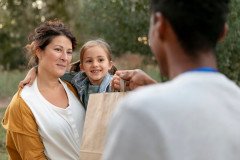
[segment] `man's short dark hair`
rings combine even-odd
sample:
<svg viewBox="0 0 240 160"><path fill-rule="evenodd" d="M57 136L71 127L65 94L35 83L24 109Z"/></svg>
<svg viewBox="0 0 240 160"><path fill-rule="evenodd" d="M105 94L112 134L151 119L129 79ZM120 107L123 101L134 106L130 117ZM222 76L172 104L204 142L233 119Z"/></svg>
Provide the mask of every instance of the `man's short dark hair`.
<svg viewBox="0 0 240 160"><path fill-rule="evenodd" d="M180 43L187 53L192 55L197 53L198 51L211 49L215 49L218 40L220 36L223 31L229 9L229 0L151 0L151 10L154 14L154 12L160 12L168 20L177 36Z"/></svg>

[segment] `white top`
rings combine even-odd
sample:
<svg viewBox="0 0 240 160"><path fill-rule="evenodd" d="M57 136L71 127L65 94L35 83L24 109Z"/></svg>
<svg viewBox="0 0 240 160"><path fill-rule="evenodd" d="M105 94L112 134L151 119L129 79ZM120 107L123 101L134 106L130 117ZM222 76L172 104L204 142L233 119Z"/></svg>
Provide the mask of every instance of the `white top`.
<svg viewBox="0 0 240 160"><path fill-rule="evenodd" d="M129 94L117 108L110 126L106 147L103 160L240 160L240 90L238 86L220 73L192 72L187 72L180 75L171 81L142 88Z"/></svg>
<svg viewBox="0 0 240 160"><path fill-rule="evenodd" d="M45 154L49 159L62 160L75 160L79 159L81 139L82 135L85 115L85 111L82 105L77 98L71 91L64 82L59 79L63 86L68 96L69 106L65 109L60 108L55 106L46 100L39 91L37 84L37 78L31 87L25 86L21 92L21 96L31 110L36 120L36 122L39 128L38 131L42 139L45 149Z"/></svg>

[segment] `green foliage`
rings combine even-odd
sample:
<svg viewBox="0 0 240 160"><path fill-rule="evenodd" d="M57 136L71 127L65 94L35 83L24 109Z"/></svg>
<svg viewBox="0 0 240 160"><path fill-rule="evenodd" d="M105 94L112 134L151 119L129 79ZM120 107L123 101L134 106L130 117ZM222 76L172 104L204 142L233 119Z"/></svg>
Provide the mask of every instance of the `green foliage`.
<svg viewBox="0 0 240 160"><path fill-rule="evenodd" d="M4 128L3 129L2 125L0 125L0 159L3 160L7 160L7 152L5 146L5 142L6 132ZM1 108L3 106L0 106L0 118L2 120L5 110L5 108Z"/></svg>
<svg viewBox="0 0 240 160"><path fill-rule="evenodd" d="M146 41L138 41L143 37L147 38L148 33L149 19L149 11L148 0L105 0L104 3L101 1L85 0L83 4L84 7L82 11L82 17L81 15L82 20L88 28L87 33L89 33L90 38L93 37L101 37L105 39L109 42L112 47L115 54L117 55L127 51L136 52L143 54L149 54L151 53Z"/></svg>
<svg viewBox="0 0 240 160"><path fill-rule="evenodd" d="M118 56L129 51L132 53L137 53L145 55L152 55L147 44L147 39L149 23L149 0L106 0L102 1L88 0L77 0L73 1L61 0L0 0L0 64L6 69L11 69L18 68L25 65L26 63L22 48L26 45L29 32L33 30L40 22L50 19L58 18L67 23L74 32L79 41L79 45L81 45L88 40L99 37L105 39L112 47L114 55ZM229 33L225 41L217 47L217 59L218 57L220 71L224 73L229 77L240 84L240 32L240 19L238 18L240 15L240 0L232 0L231 7L231 13L229 17Z"/></svg>
<svg viewBox="0 0 240 160"><path fill-rule="evenodd" d="M47 19L53 19L58 18L64 21L69 22L68 24L72 24L72 22L70 23L72 13L73 15L74 6L79 6L77 1L70 3L66 0L50 0L52 1L42 0L0 0L0 37L1 41L0 46L0 62L2 66L6 69L13 69L17 68L26 64L25 54L24 56L23 48L27 43L27 39L29 34L33 31L36 26Z"/></svg>
<svg viewBox="0 0 240 160"><path fill-rule="evenodd" d="M218 46L217 52L218 52L217 56L219 64L219 68L221 72L225 73L228 77L235 81L240 85L240 18L239 20L240 12L240 1L238 0L232 0L231 5L231 12L229 16L228 22L229 26L229 32L224 42Z"/></svg>
<svg viewBox="0 0 240 160"><path fill-rule="evenodd" d="M12 71L8 72L10 71L1 71L0 69L0 91L1 89L0 95L0 99L13 96L14 94L17 90L18 85L21 80L23 80L23 79L26 74L25 72L21 72L17 70ZM0 107L2 107L1 105Z"/></svg>
<svg viewBox="0 0 240 160"><path fill-rule="evenodd" d="M37 12L33 9L33 8L29 6L27 2L20 1L16 1L8 0L1 4L1 13L3 13L3 18L1 22L2 28L0 34L1 43L0 44L0 57L1 57L0 61L2 65L6 68L10 68L10 69L18 67L19 65L23 65L24 61L24 57L22 53L22 48L26 42L26 36L30 29L29 25L26 24L31 24L35 22L35 18L31 16L32 15L25 11L27 10L33 13Z"/></svg>
<svg viewBox="0 0 240 160"><path fill-rule="evenodd" d="M11 99L6 97L12 97L17 90L18 83L21 81L26 74L25 72L15 71L8 71L10 72L0 70L0 91L1 89L0 96L0 120L2 120L6 107ZM8 158L8 156L5 145L6 137L5 139L6 134L6 130L0 124L0 160L7 160Z"/></svg>

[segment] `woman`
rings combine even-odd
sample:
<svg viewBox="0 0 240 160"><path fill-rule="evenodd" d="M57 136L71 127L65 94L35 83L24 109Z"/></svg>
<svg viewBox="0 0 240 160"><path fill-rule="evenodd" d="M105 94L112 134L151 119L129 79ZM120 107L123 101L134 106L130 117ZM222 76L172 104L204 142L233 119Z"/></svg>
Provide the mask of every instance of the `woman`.
<svg viewBox="0 0 240 160"><path fill-rule="evenodd" d="M73 50L76 45L76 39L68 29L62 22L56 20L46 22L36 28L34 33L30 38L31 45L25 46L38 66L38 74L32 86L27 86L17 92L13 98L5 113L2 124L7 131L6 145L10 158L14 160L25 159L54 159L58 160L75 159L79 159L79 154L85 114L84 108L77 97L73 87L59 78L64 75L68 66L71 62Z"/></svg>

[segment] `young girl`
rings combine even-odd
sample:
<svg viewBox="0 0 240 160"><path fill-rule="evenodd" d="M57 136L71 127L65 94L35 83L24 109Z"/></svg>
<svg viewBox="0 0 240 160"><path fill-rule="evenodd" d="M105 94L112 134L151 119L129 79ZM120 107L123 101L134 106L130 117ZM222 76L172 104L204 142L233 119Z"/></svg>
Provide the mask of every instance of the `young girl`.
<svg viewBox="0 0 240 160"><path fill-rule="evenodd" d="M110 83L112 79L112 75L116 69L113 65L110 46L104 40L100 39L95 39L97 40L92 40L85 43L82 47L80 51L80 62L77 62L72 68L76 68L76 64L79 64L79 68L77 67L80 71L72 73L72 72L67 73L61 78L68 81L72 83L77 90L80 98L86 110L88 104L89 94L93 93L110 92L111 90ZM24 81L20 82L20 86L24 86L23 85L31 82L29 82L34 76L35 78L35 73L34 71L30 71L28 75L26 77ZM111 71L111 76L109 72L109 71ZM72 70L76 71L77 70L71 69Z"/></svg>
<svg viewBox="0 0 240 160"><path fill-rule="evenodd" d="M112 77L108 72L112 67L113 66L112 62L110 46L104 41L101 39L96 39L98 40L93 40L89 41L83 45L80 51L80 69L81 71L76 74L72 79L71 82L77 90L81 100L86 109L87 106L89 97L89 94L93 93L110 92L111 90L110 83L112 79Z"/></svg>

